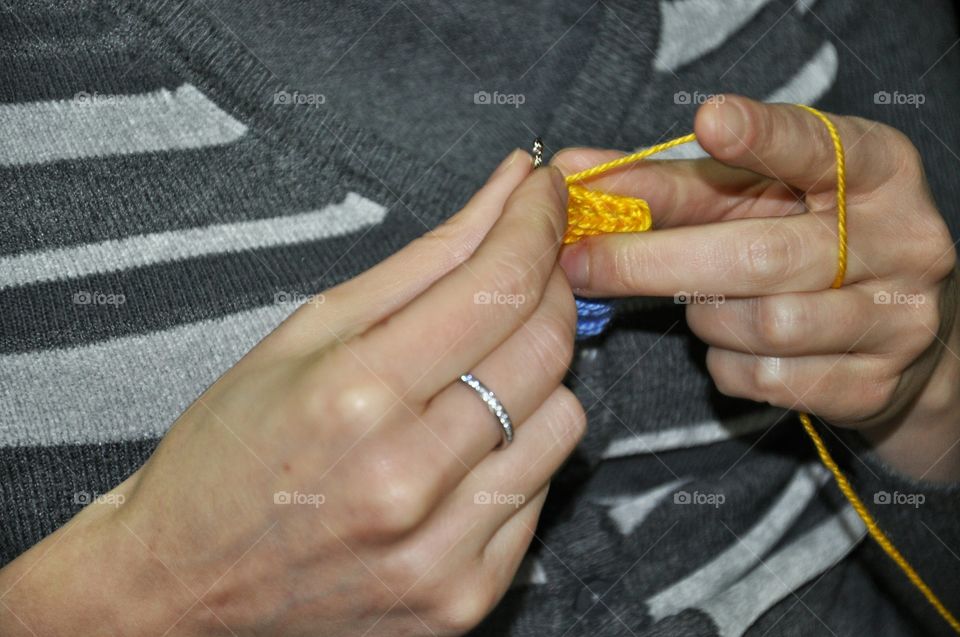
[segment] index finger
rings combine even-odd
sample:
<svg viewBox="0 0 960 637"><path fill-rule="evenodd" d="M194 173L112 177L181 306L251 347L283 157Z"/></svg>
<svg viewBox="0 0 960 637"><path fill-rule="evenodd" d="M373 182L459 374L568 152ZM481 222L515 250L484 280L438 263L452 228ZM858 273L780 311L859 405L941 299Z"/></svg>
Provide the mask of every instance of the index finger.
<svg viewBox="0 0 960 637"><path fill-rule="evenodd" d="M411 393L414 400L426 400L470 369L503 342L531 316L539 304L556 261L566 225L566 186L557 168L537 169L520 184L508 199L501 216L472 256L395 314L360 337L355 352L382 378L391 382L399 395Z"/></svg>
<svg viewBox="0 0 960 637"><path fill-rule="evenodd" d="M682 293L743 297L762 296L776 293L813 291L828 288L835 275L837 247L830 213L810 213L782 218L739 219L706 225L669 228L648 233L617 234L589 237L564 248L560 261L572 286L579 293L590 296L675 296ZM850 260L845 281L851 283L893 272L904 255L899 245L872 256L869 267L860 259ZM879 230L865 227L852 234L856 243L870 244Z"/></svg>
<svg viewBox="0 0 960 637"><path fill-rule="evenodd" d="M727 219L746 217L776 217L803 212L804 207L799 195L791 187L749 170L728 166L711 158L687 160L662 160L651 159L633 164L591 179L585 185L592 190L647 200L652 210L654 227L659 228L699 224ZM624 152L586 148L574 148L559 151L551 160L566 176L623 157Z"/></svg>

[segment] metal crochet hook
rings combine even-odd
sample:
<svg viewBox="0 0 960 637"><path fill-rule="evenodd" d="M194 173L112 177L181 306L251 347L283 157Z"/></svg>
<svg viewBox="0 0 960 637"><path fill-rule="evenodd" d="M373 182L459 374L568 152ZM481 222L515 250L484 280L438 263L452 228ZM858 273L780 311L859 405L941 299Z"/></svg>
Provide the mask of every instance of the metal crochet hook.
<svg viewBox="0 0 960 637"><path fill-rule="evenodd" d="M578 317L577 326L577 339L580 340L601 334L613 318L613 306L611 300L599 299L585 299L577 297L576 301ZM544 145L541 137L537 136L532 144L533 165L534 169L541 167L543 163Z"/></svg>
<svg viewBox="0 0 960 637"><path fill-rule="evenodd" d="M537 136L534 141L532 146L533 160L533 168L535 169L540 167L543 162L543 143L541 137Z"/></svg>

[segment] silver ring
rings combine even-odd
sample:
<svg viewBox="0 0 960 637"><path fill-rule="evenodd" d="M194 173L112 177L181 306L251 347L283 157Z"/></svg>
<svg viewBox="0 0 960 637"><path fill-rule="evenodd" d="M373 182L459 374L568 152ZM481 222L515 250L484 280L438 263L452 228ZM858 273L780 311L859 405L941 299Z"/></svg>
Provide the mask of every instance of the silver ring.
<svg viewBox="0 0 960 637"><path fill-rule="evenodd" d="M513 429L512 422L506 410L494 393L475 377L471 373L460 375L460 381L465 384L476 392L486 405L491 414L497 419L500 425L502 434L500 447L505 447L511 443L513 438Z"/></svg>

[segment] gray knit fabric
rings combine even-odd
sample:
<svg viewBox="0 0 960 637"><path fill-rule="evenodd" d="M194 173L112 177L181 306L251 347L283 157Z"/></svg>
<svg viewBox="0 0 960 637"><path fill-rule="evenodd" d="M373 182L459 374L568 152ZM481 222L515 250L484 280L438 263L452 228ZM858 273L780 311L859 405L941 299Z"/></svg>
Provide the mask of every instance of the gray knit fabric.
<svg viewBox="0 0 960 637"><path fill-rule="evenodd" d="M960 149L957 24L951 2L928 0L920 11L831 0L630 0L473 3L466 0L332 3L33 0L5 10L0 33L0 564L8 562L72 517L88 495L106 492L140 466L181 411L307 296L355 275L445 219L477 188L500 156L542 134L550 151L573 145L637 147L687 132L700 99L728 90L771 101L797 101L890 123L910 135L924 156L933 192L955 235L960 236L956 149ZM610 333L580 346L568 380L589 413L589 434L554 483L532 548L508 595L474 634L523 636L606 635L661 636L948 635L945 625L867 538L789 414L719 396L703 366L704 347L685 329L681 307L648 298L624 303ZM852 435L824 435L888 533L956 613L960 605L960 486L910 482L882 465ZM885 504L884 494L923 494L923 505ZM923 94L919 107L882 96Z"/></svg>

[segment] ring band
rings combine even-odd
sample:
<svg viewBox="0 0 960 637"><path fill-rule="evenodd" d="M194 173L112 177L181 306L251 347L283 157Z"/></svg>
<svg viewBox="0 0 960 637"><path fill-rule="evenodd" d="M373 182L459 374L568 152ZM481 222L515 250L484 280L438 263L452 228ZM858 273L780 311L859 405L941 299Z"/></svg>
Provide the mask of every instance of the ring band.
<svg viewBox="0 0 960 637"><path fill-rule="evenodd" d="M506 410L494 393L469 372L460 376L460 381L475 391L480 397L486 405L491 414L497 419L500 425L502 433L500 447L505 447L511 443L513 438L513 427L512 422Z"/></svg>

